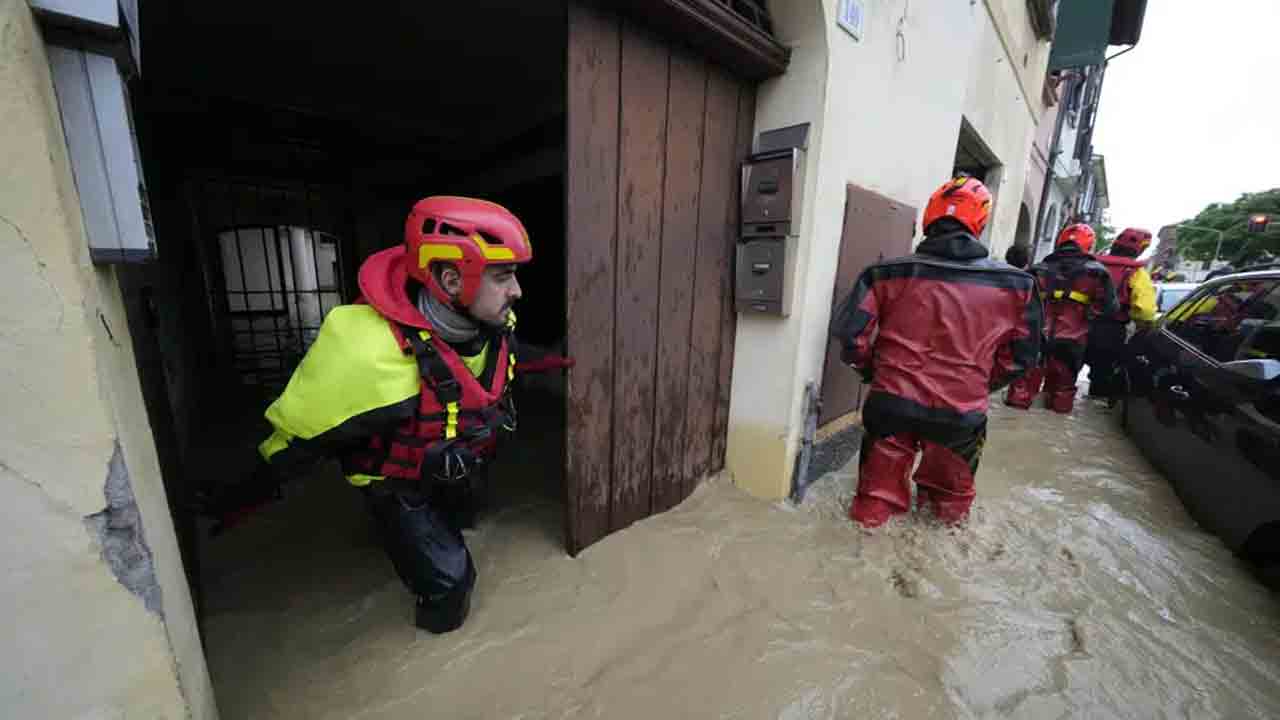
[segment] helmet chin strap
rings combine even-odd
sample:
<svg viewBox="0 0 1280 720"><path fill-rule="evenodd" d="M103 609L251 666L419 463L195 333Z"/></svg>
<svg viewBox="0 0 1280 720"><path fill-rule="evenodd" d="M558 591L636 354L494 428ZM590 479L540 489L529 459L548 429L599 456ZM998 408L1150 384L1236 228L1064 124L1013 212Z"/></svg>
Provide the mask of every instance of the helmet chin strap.
<svg viewBox="0 0 1280 720"><path fill-rule="evenodd" d="M466 343L476 338L480 333L480 323L467 311L453 304L447 305L436 299L427 288L423 287L418 290L417 306L443 340L451 344Z"/></svg>

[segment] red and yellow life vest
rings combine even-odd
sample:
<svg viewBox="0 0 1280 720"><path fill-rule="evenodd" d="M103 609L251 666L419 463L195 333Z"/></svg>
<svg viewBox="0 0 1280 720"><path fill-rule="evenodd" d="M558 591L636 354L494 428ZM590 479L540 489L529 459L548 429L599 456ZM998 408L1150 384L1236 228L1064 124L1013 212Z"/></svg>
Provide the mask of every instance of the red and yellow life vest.
<svg viewBox="0 0 1280 720"><path fill-rule="evenodd" d="M421 386L416 413L399 424L389 433L373 436L365 448L347 454L343 459L344 471L356 484L360 478L374 479L381 477L405 480L454 481L465 475L476 465L489 461L496 453L498 435L515 429L515 411L509 388L515 366L508 329L495 337L497 348L487 348L485 367L477 378L454 349L428 330L391 324L391 329L402 350L416 359L421 379Z"/></svg>
<svg viewBox="0 0 1280 720"><path fill-rule="evenodd" d="M1132 300L1131 280L1135 273L1146 264L1134 258L1112 255L1104 255L1096 258L1103 264L1111 278L1115 290L1119 308L1110 317L1118 322L1129 323Z"/></svg>

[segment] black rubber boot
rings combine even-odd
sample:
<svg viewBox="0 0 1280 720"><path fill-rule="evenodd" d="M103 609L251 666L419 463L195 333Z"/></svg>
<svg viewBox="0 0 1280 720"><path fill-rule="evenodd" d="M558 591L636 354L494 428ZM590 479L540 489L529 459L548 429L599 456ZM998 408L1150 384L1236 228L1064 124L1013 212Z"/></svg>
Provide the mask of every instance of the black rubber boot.
<svg viewBox="0 0 1280 720"><path fill-rule="evenodd" d="M470 597L475 584L477 574L469 556L466 573L462 581L452 590L436 597L418 596L415 612L415 625L434 634L441 634L453 631L460 627L468 616L470 608Z"/></svg>
<svg viewBox="0 0 1280 720"><path fill-rule="evenodd" d="M415 625L434 634L448 633L460 627L469 615L471 589L460 592L451 593L437 600L430 600L420 596L417 601L415 613Z"/></svg>

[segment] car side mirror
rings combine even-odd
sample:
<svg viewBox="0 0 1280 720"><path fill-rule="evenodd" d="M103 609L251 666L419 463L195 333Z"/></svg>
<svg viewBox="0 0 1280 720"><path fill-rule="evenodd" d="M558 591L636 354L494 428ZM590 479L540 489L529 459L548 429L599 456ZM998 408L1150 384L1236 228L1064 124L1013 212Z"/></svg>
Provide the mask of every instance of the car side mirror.
<svg viewBox="0 0 1280 720"><path fill-rule="evenodd" d="M1280 377L1280 360L1272 359L1248 359L1224 363L1222 367L1233 372L1251 379L1267 382Z"/></svg>

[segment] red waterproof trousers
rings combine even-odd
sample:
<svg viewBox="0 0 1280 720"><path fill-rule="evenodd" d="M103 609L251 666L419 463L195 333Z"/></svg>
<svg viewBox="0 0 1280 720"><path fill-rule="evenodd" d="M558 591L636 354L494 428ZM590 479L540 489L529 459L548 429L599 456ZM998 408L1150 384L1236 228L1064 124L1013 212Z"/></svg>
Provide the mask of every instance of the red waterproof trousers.
<svg viewBox="0 0 1280 720"><path fill-rule="evenodd" d="M986 436L985 424L966 438L939 442L914 433L900 433L876 436L869 433L863 438L857 492L849 512L851 518L866 527L877 527L896 515L910 510L910 475L918 451L924 455L915 473L918 507L928 505L936 517L948 524L959 523L966 518L975 495L974 478Z"/></svg>
<svg viewBox="0 0 1280 720"><path fill-rule="evenodd" d="M1020 409L1029 409L1042 386L1046 394L1045 407L1061 414L1069 414L1072 410L1077 391L1076 380L1080 367L1074 366L1070 359L1052 355L1046 358L1043 366L1033 369L1012 383L1005 397L1005 404Z"/></svg>

